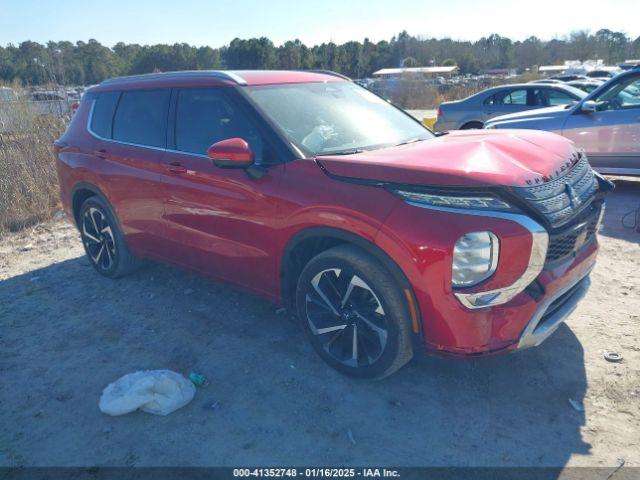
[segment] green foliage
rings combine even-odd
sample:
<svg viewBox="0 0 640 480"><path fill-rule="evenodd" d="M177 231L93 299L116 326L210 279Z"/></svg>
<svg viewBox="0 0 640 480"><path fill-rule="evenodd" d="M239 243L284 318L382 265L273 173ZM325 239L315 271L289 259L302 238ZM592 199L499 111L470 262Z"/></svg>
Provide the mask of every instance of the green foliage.
<svg viewBox="0 0 640 480"><path fill-rule="evenodd" d="M486 68L514 68L520 70L536 65L556 64L569 59L602 59L609 64L640 57L640 37L632 41L623 33L602 29L593 34L588 31L573 31L566 38L543 41L534 36L522 41L513 41L494 33L475 42L413 37L404 31L389 41L371 42L368 38L362 42L352 41L339 45L331 42L309 47L297 39L277 47L267 38L235 39L227 46L216 49L209 47L196 47L183 43L171 45L162 44L144 45L119 43L109 48L92 39L87 42L49 42L45 45L29 41L0 48L0 81L33 85L50 83L71 84L95 84L107 78L122 75L166 71L201 69L324 69L333 70L355 78L366 77L381 68L403 66L458 65L462 73L475 73Z"/></svg>

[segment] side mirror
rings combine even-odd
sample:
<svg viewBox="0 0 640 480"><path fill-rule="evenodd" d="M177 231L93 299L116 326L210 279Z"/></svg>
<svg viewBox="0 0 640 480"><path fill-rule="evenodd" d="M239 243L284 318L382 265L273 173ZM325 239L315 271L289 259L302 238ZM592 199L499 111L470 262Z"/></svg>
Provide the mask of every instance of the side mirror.
<svg viewBox="0 0 640 480"><path fill-rule="evenodd" d="M247 142L240 138L232 138L217 142L208 148L207 155L216 166L223 168L246 168L252 165L254 161L253 154Z"/></svg>
<svg viewBox="0 0 640 480"><path fill-rule="evenodd" d="M589 100L584 102L583 102L581 106L581 111L585 113L593 113L599 111L603 103L604 102L598 102L593 100Z"/></svg>

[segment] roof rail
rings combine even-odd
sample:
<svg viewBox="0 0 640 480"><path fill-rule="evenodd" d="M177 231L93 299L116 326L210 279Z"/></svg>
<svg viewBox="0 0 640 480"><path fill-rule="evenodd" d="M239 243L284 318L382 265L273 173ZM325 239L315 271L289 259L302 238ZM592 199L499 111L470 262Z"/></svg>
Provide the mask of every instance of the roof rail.
<svg viewBox="0 0 640 480"><path fill-rule="evenodd" d="M164 79L178 77L182 78L186 76L209 76L226 80L230 80L240 85L246 85L247 83L243 78L233 72L214 70L192 70L190 71L181 71L167 72L153 73L134 75L117 77L104 80L100 85L109 85L116 84L138 79L145 80Z"/></svg>
<svg viewBox="0 0 640 480"><path fill-rule="evenodd" d="M352 79L351 78L347 76L330 70L317 69L313 69L311 70L307 70L307 71L315 73L323 74L338 77L348 81L352 81Z"/></svg>

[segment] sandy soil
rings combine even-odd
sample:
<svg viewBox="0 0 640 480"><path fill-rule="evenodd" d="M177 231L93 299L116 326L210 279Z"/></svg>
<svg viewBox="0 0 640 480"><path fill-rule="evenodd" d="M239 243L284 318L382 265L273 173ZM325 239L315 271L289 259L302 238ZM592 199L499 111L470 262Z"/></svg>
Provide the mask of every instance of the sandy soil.
<svg viewBox="0 0 640 480"><path fill-rule="evenodd" d="M640 182L621 182L610 198L601 239L602 251L588 296L571 317L543 346L507 356L472 361L419 358L383 382L358 382L342 377L320 362L292 320L268 303L208 280L161 265L149 265L130 277L114 281L97 276L84 257L76 230L63 218L0 239L0 466L91 465L201 465L364 464L413 465L617 466L622 461L640 467L640 234L621 227L621 215L640 203ZM198 391L193 403L165 418L139 412L116 418L101 414L97 405L103 387L127 372L167 367L186 374L193 369L206 375L212 384ZM602 356L607 349L624 355L623 363L608 363ZM584 411L575 410L569 399L584 407Z"/></svg>

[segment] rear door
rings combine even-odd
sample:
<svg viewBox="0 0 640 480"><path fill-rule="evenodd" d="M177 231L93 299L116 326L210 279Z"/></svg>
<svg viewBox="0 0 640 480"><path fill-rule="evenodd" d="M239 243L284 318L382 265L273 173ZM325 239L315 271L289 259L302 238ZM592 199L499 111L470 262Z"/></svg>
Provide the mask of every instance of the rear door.
<svg viewBox="0 0 640 480"><path fill-rule="evenodd" d="M591 163L594 167L603 172L614 173L640 173L640 72L636 75L627 76L614 83L593 99L601 104L599 111L595 112L584 112L579 109L569 115L563 129L563 135L575 142L577 146L584 149L588 155Z"/></svg>
<svg viewBox="0 0 640 480"><path fill-rule="evenodd" d="M162 185L161 180L162 163L166 145L166 128L170 94L170 89L132 90L99 93L92 108L90 123L90 131L96 138L94 155L99 159L96 163L98 186L104 191L115 210L126 236L129 247L137 254L152 253L159 249L164 234Z"/></svg>
<svg viewBox="0 0 640 480"><path fill-rule="evenodd" d="M275 264L275 234L277 230L279 205L278 189L285 167L279 160L267 133L233 88L229 87L177 88L173 91L168 142L170 147L164 160L165 215L168 239L171 245L166 254L171 261L223 279L268 296L274 292ZM231 169L215 167L205 153L213 143L231 138L243 138L250 145L256 162L264 167L264 175L259 178L252 178L245 169Z"/></svg>

